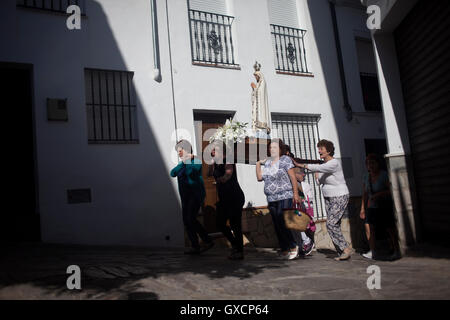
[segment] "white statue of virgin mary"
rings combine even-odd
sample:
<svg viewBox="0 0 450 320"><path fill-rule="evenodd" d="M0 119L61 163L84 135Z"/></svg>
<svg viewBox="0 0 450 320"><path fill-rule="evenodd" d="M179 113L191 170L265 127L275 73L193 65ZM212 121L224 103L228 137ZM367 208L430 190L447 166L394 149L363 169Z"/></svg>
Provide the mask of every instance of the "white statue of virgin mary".
<svg viewBox="0 0 450 320"><path fill-rule="evenodd" d="M257 83L252 83L252 129L258 136L258 133L265 132L266 134L270 134L271 128L271 123L269 110L268 103L268 99L266 82L264 76L260 70L262 66L256 61L254 67L255 70L254 75L256 79Z"/></svg>

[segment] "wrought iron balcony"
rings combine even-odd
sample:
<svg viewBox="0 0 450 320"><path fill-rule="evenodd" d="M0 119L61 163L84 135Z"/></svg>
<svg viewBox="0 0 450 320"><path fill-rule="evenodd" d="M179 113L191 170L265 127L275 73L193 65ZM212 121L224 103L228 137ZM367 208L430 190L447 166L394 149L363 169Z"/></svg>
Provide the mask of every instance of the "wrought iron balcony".
<svg viewBox="0 0 450 320"><path fill-rule="evenodd" d="M189 17L191 41L191 52L193 65L194 64L230 67L238 67L235 57L234 52L232 32L232 24L234 17L225 15L206 12L189 9Z"/></svg>
<svg viewBox="0 0 450 320"><path fill-rule="evenodd" d="M271 30L273 47L275 52L275 63L276 69L279 73L298 74L311 74L308 69L306 55L306 51L304 41L304 37L306 33L306 30L299 29L271 24L270 26Z"/></svg>

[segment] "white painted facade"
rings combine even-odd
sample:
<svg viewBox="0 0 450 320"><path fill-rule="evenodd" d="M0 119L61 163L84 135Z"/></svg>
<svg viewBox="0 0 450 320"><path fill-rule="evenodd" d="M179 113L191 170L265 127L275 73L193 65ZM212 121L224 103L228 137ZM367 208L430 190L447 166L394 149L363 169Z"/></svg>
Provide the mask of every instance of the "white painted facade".
<svg viewBox="0 0 450 320"><path fill-rule="evenodd" d="M338 5L336 10L349 98L354 114L352 122L346 121L333 29L328 0L297 0L298 22L300 28L307 30L305 39L308 67L313 77L276 74L270 29L269 7L266 0L227 0L227 14L235 17L232 27L235 57L241 70L192 65L187 0L156 0L157 10L161 72L162 81L154 81L151 11L150 1L136 0L129 1L113 0L86 1L86 16L81 18L81 30L67 30L66 24L67 15L17 8L15 0L7 0L0 4L1 41L0 62L32 63L40 215L43 241L48 243L107 244L168 246L183 246L183 228L176 180L169 177L169 170L175 165L174 128L186 130L177 138L189 136L195 146L194 110L227 111L235 112L235 120L250 122L251 116L250 84L254 79L252 73L255 60L261 63L268 87L270 112L275 113L302 114L320 114L319 137L335 141L337 158L350 158L353 174L346 179L352 196L361 196L362 175L365 169L364 139L383 139L384 135L382 114L364 112L355 37L371 38L366 26L366 11L350 6ZM134 72L133 82L136 94L139 144L88 144L84 76L84 68L91 68ZM238 178L248 201L257 206L266 204L262 184L256 181L253 165L238 165ZM46 98L68 98L68 122L51 122L47 121ZM92 192L92 203L68 204L66 190L89 187Z"/></svg>

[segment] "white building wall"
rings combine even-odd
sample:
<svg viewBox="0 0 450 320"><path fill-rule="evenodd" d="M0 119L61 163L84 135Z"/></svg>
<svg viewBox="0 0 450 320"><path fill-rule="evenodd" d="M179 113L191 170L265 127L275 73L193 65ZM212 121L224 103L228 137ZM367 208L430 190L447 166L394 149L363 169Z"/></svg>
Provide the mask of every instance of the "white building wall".
<svg viewBox="0 0 450 320"><path fill-rule="evenodd" d="M66 16L17 8L13 0L1 3L1 42L9 44L0 50L0 60L34 64L34 100L36 112L37 153L42 234L44 242L95 244L124 244L170 246L183 244L183 229L176 181L168 175L175 154L173 132L175 126L165 0L157 0L162 82L153 81L153 59L151 29L150 2L110 0L87 1L86 17L82 18L82 30L69 31L65 26ZM364 118L348 123L343 109L334 107L342 101L334 38L327 0L298 0L298 10L305 10L299 21L301 27L307 29L306 44L308 66L315 77L288 76L275 73L267 2L259 0L233 1L227 5L235 19L233 24L235 56L242 70L222 69L192 65L187 5L186 0L169 0L168 5L174 93L177 127L184 129L194 138L193 109L236 111L235 119L246 122L251 120L251 84L255 59L261 63L267 81L271 112L309 114L320 114L319 136L336 142L336 157L352 157L355 175L348 180L353 195L358 195L361 177L361 157L364 153L363 138L381 137L374 128L378 128L378 119ZM138 107L139 145L88 145L87 138L84 75L84 67L134 71L134 83ZM350 43L347 32L361 25L361 17L355 12L339 19L343 44L349 83L359 82L359 75L355 79L356 49ZM248 200L256 206L266 204L262 183L257 183L253 166L238 165L238 178ZM45 102L47 98L68 98L69 121L61 123L47 122ZM92 203L67 205L66 189L92 188ZM314 28L319 19L322 26L320 36L326 34L326 38L317 39ZM356 84L350 99L356 110L358 98ZM309 11L309 5L315 6L314 18ZM319 52L324 42L329 50ZM324 56L329 60L324 69ZM345 15L345 9L338 15Z"/></svg>
<svg viewBox="0 0 450 320"><path fill-rule="evenodd" d="M2 2L2 11L7 18L2 20L2 43L8 43L1 52L0 60L34 64L34 99L36 114L37 155L42 235L43 242L107 244L164 245L179 245L184 241L176 188L168 175L169 150L172 144L169 133L174 128L170 84L168 77L160 84L152 80L152 62L150 4L146 1L105 1L87 1L86 18L82 18L82 30L70 31L66 28L66 16L44 12L15 8L15 1ZM87 138L84 75L84 67L135 71L134 82L137 94L140 144L135 145L88 145ZM46 121L46 97L68 98L69 122L57 123ZM66 188L92 188L92 203L67 204ZM166 77L169 64L166 42L161 42L161 55ZM160 27L164 36L164 9L161 2ZM165 240L166 235L172 236L170 241Z"/></svg>
<svg viewBox="0 0 450 320"><path fill-rule="evenodd" d="M353 175L347 174L346 179L350 192L352 196L360 196L362 193L362 175L366 172L365 163L365 152L364 139L381 139L385 138L382 113L366 112L364 106L360 78L360 72L356 44L356 38L363 38L370 39L370 34L366 26L366 13L362 10L346 6L337 5L336 10L337 20L343 60L349 103L354 113L352 122L348 122L342 118L336 117L338 129L336 141L340 144L340 153L337 157L350 158ZM323 12L329 12L328 8L328 1L323 1L322 6ZM342 100L337 103L334 101L330 102L338 107L344 105ZM335 94L332 99L342 99L342 94ZM336 49L330 47L331 55L335 55ZM329 41L334 45L334 40L330 36ZM342 117L344 116L344 111L340 108ZM375 61L371 62L375 66ZM332 60L333 56L328 58Z"/></svg>

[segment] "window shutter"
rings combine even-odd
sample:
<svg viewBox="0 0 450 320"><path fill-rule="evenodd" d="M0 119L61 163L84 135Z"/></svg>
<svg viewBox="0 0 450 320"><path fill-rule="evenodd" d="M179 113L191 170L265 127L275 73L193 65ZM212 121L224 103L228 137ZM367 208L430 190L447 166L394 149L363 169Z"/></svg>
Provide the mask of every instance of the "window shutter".
<svg viewBox="0 0 450 320"><path fill-rule="evenodd" d="M268 7L269 11L270 23L272 24L290 27L295 28L299 28L298 16L297 11L296 0L268 0Z"/></svg>
<svg viewBox="0 0 450 320"><path fill-rule="evenodd" d="M214 13L219 14L228 15L226 0L189 0L190 8L190 9L195 10Z"/></svg>

